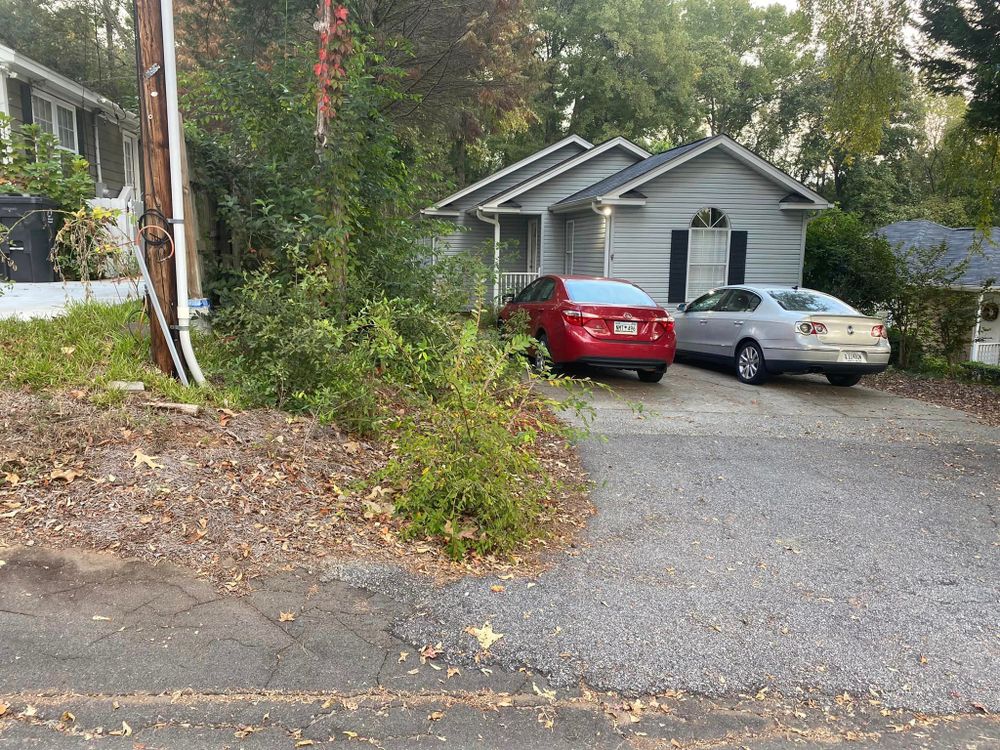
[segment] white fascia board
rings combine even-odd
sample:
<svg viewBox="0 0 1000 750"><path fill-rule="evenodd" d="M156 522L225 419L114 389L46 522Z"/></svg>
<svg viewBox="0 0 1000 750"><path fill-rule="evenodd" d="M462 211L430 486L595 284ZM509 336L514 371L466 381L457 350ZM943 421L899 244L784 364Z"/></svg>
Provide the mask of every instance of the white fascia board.
<svg viewBox="0 0 1000 750"><path fill-rule="evenodd" d="M645 198L599 198L597 202L599 206L643 206L647 203Z"/></svg>
<svg viewBox="0 0 1000 750"><path fill-rule="evenodd" d="M561 213L571 212L588 208L593 204L598 203L603 199L600 197L588 197L564 204L556 204L549 207L549 211L556 214Z"/></svg>
<svg viewBox="0 0 1000 750"><path fill-rule="evenodd" d="M78 108L83 104L88 104L112 116L117 120L123 120L138 131L138 117L119 106L106 97L30 59L8 47L0 44L0 65L17 74L18 78L24 78L34 85L39 79L47 84L41 89Z"/></svg>
<svg viewBox="0 0 1000 750"><path fill-rule="evenodd" d="M618 197L650 181L716 147L722 147L737 159L792 191L803 194L813 202L808 208L830 207L825 198L775 167L727 136L720 135L709 139L701 145L615 189L607 197Z"/></svg>
<svg viewBox="0 0 1000 750"><path fill-rule="evenodd" d="M501 205L567 171L591 159L616 147L625 149L641 159L649 158L650 153L623 137L617 137L592 148L568 160L554 169L549 170L514 188L504 193L482 206L484 210L494 210Z"/></svg>
<svg viewBox="0 0 1000 750"><path fill-rule="evenodd" d="M431 216L440 216L457 217L461 215L461 212L454 210L444 210L429 208L425 208L420 211L421 214Z"/></svg>
<svg viewBox="0 0 1000 750"><path fill-rule="evenodd" d="M779 203L780 210L818 210L832 208L834 205L828 202L817 203L786 202L788 203Z"/></svg>
<svg viewBox="0 0 1000 750"><path fill-rule="evenodd" d="M518 161L480 180L433 204L430 208L437 209L442 207L491 183L500 178L528 165L541 158L568 145L574 144L579 145L588 150L593 148L593 144L576 135L571 135Z"/></svg>

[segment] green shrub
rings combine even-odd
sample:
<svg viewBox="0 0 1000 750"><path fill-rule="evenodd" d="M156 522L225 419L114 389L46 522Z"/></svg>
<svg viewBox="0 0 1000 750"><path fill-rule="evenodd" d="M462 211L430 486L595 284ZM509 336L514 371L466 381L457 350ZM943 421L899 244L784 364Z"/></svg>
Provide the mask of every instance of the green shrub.
<svg viewBox="0 0 1000 750"><path fill-rule="evenodd" d="M1000 366L978 362L968 361L959 363L958 367L963 376L973 381L984 383L996 386L1000 386Z"/></svg>
<svg viewBox="0 0 1000 750"><path fill-rule="evenodd" d="M931 377L946 378L953 375L954 369L946 357L937 355L929 355L922 357L919 363L919 368L920 372Z"/></svg>
<svg viewBox="0 0 1000 750"><path fill-rule="evenodd" d="M396 487L396 509L408 522L408 534L443 538L450 554L457 558L471 551L483 554L508 552L533 534L554 483L537 460L537 438L546 433L569 434L568 429L546 412L546 406L580 409L581 401L571 394L557 403L540 395L525 363L532 341L522 333L504 337L482 327L483 309L476 308L471 316L446 315L412 300L375 300L344 320L325 304L328 283L321 274L303 274L288 284L262 273L251 275L236 293L234 304L219 314L216 327L221 336L219 348L204 357L207 369L221 373L226 388L237 391L241 402L309 413L319 419L394 442L396 455L379 479ZM572 389L572 381L555 379L550 382Z"/></svg>

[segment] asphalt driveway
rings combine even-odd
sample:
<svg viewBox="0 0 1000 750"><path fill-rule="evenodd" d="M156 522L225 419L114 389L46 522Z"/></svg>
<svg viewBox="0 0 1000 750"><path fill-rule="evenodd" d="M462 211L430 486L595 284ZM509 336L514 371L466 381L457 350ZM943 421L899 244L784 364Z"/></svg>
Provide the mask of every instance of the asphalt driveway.
<svg viewBox="0 0 1000 750"><path fill-rule="evenodd" d="M488 621L503 637L492 649L501 664L543 671L557 685L586 684L634 695L678 689L719 696L756 693L763 688L788 695L848 693L888 705L927 711L1000 710L1000 431L977 424L965 414L863 388L838 389L815 377L780 378L763 387L743 386L726 372L675 365L660 385L641 384L631 375L601 377L611 391L595 395L595 431L605 437L584 443L582 455L597 485L592 498L598 509L582 542L536 580L470 579L436 590L391 570L341 568L330 574L407 600L417 609L396 624L396 633L418 644L443 640L451 659L471 658L476 646L464 628ZM622 399L643 404L637 415Z"/></svg>

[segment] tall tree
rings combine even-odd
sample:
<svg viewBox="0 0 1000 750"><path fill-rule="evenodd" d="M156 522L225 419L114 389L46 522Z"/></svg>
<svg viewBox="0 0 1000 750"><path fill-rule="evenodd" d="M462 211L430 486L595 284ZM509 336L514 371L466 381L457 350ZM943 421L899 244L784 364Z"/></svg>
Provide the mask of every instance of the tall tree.
<svg viewBox="0 0 1000 750"><path fill-rule="evenodd" d="M939 94L962 94L969 98L966 120L973 128L1000 134L1000 4L995 0L967 0L961 3L954 0L922 0L920 6L922 20L919 26L927 42L917 55L932 89Z"/></svg>

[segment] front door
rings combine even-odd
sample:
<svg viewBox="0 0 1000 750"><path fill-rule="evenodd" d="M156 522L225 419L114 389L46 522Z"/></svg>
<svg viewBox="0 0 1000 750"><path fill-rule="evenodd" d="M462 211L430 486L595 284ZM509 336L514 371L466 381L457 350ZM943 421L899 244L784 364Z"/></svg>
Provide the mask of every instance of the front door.
<svg viewBox="0 0 1000 750"><path fill-rule="evenodd" d="M538 273L541 268L541 264L539 236L539 219L529 219L527 227L527 264L526 271L533 273Z"/></svg>

